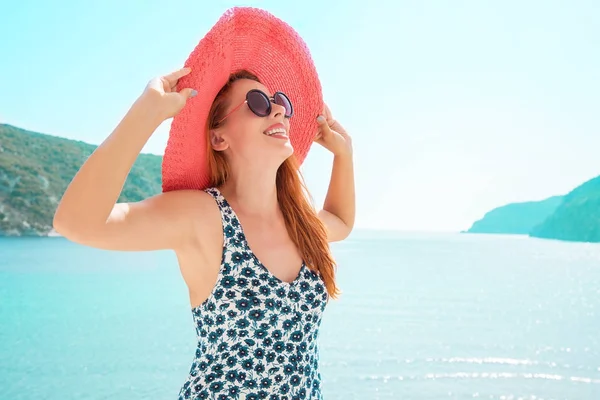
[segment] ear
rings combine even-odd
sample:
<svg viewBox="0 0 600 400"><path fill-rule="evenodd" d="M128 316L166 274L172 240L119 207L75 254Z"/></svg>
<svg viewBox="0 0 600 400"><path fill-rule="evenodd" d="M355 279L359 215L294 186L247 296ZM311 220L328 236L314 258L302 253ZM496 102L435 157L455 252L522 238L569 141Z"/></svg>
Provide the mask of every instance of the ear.
<svg viewBox="0 0 600 400"><path fill-rule="evenodd" d="M226 141L221 134L221 133L215 130L210 130L209 132L211 145L214 150L219 151L223 151L227 149L228 145Z"/></svg>

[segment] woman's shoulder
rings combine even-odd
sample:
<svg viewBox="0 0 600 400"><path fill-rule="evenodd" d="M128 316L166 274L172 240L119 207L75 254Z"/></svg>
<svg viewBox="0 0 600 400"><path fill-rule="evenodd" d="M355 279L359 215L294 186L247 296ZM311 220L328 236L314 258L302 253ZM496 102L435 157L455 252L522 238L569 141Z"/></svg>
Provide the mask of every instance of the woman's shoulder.
<svg viewBox="0 0 600 400"><path fill-rule="evenodd" d="M172 207L178 211L185 214L194 214L214 211L217 206L214 197L211 193L210 189L203 190L189 189L168 191L160 194L163 198L163 204L167 207L171 208Z"/></svg>
<svg viewBox="0 0 600 400"><path fill-rule="evenodd" d="M187 225L191 223L191 232L196 241L204 242L209 237L216 237L220 238L221 226L221 215L219 207L212 192L208 189L204 190L185 189L166 192L160 195L164 197L162 202L164 207L171 209L171 213L175 213L177 222L172 222Z"/></svg>

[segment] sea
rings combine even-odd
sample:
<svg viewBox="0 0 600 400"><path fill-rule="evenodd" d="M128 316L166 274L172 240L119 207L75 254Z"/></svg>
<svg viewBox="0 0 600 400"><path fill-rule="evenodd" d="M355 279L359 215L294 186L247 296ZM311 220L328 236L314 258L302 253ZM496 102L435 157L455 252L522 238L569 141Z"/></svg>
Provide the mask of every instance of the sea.
<svg viewBox="0 0 600 400"><path fill-rule="evenodd" d="M356 231L346 241L332 244L342 296L328 305L320 331L320 362L325 400L428 399L549 399L600 400L600 244L573 243L506 235ZM84 247L62 238L1 238L0 243L0 400L123 400L176 399L195 355L195 335L188 295L172 252L111 252Z"/></svg>

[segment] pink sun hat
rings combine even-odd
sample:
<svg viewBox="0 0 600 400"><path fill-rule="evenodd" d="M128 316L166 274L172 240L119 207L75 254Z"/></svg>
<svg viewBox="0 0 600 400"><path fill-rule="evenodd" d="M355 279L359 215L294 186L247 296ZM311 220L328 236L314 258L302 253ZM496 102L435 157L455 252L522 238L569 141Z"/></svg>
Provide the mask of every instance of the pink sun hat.
<svg viewBox="0 0 600 400"><path fill-rule="evenodd" d="M322 90L319 78L311 56L306 44L291 26L264 10L247 7L235 7L226 11L202 39L189 56L184 66L191 68L191 72L179 80L177 88L189 87L198 90L198 95L189 99L183 109L173 118L162 165L162 178L163 192L187 189L203 190L209 186L209 169L206 138L207 121L210 108L218 92L227 81L231 73L244 69L256 75L270 91L282 91L289 97L294 107L294 114L290 120L289 136L296 158L301 165L309 152L318 128L317 117L323 110Z"/></svg>

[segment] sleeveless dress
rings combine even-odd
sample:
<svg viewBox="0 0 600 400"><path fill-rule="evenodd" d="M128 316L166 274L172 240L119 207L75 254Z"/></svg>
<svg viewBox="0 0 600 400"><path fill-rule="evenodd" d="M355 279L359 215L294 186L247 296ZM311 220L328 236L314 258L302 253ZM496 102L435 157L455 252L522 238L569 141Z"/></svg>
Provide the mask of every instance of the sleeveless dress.
<svg viewBox="0 0 600 400"><path fill-rule="evenodd" d="M204 190L215 199L221 212L224 240L222 261L216 284L206 301L192 310L198 344L189 375L179 393L179 400L194 399L285 400L308 399L322 399L317 338L322 317L328 298L325 286L319 275L311 270L303 263L296 279L290 283L278 279L259 261L250 248L236 214L217 188L209 188Z"/></svg>

